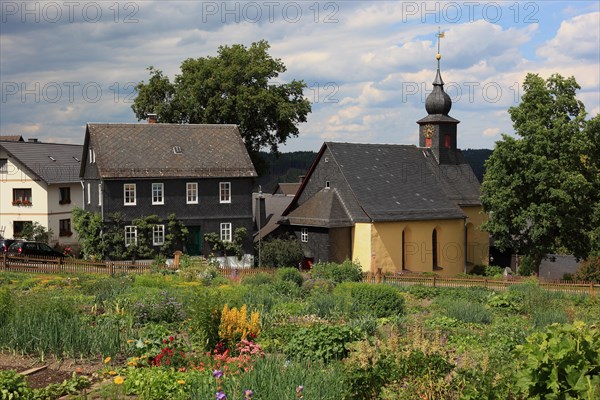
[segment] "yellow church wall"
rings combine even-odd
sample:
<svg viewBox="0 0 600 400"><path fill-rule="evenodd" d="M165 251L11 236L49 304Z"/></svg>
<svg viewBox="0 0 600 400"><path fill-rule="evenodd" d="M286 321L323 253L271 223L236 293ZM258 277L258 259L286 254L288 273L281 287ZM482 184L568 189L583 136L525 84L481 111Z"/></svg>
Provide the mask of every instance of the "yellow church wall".
<svg viewBox="0 0 600 400"><path fill-rule="evenodd" d="M467 223L467 267L469 270L475 265L488 265L489 261L489 234L480 228L481 224L488 219L481 206L471 206L467 207L461 207L463 212L467 215L466 225Z"/></svg>
<svg viewBox="0 0 600 400"><path fill-rule="evenodd" d="M414 272L435 272L441 275L454 275L464 271L464 220L431 220L429 221L380 222L373 224L371 239L371 244L374 266L370 264L368 268L363 265L363 269L369 269L382 268L383 272L397 273L405 269ZM442 268L433 269L433 252L432 233L435 228L437 232L437 265ZM404 256L406 265L402 265L402 231L405 232Z"/></svg>
<svg viewBox="0 0 600 400"><path fill-rule="evenodd" d="M353 228L352 237L352 261L358 261L362 267L363 271L370 272L371 262L371 231L372 225L369 223L356 223Z"/></svg>

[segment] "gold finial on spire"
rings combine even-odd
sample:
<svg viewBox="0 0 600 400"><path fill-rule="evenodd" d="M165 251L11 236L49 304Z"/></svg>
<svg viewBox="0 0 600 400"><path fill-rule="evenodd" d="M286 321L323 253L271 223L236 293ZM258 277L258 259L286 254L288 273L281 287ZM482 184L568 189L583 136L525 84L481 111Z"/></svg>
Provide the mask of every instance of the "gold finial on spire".
<svg viewBox="0 0 600 400"><path fill-rule="evenodd" d="M439 67L439 62L441 58L440 49L440 39L445 37L445 32L441 32L440 29L440 27L438 27L438 32L436 36L437 36L438 40L438 50L436 56L437 61L438 59L438 69Z"/></svg>

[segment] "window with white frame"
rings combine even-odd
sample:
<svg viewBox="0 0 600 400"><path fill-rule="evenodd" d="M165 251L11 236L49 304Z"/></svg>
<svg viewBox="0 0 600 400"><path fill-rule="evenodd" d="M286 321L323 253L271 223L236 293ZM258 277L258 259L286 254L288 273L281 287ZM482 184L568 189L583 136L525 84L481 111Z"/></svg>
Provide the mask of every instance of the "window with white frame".
<svg viewBox="0 0 600 400"><path fill-rule="evenodd" d="M152 204L155 205L160 205L164 204L164 184L162 183L152 183Z"/></svg>
<svg viewBox="0 0 600 400"><path fill-rule="evenodd" d="M188 182L186 185L186 190L187 198L186 203L189 204L198 204L198 183L194 182Z"/></svg>
<svg viewBox="0 0 600 400"><path fill-rule="evenodd" d="M232 224L230 223L221 223L220 226L220 239L224 242L231 242L232 240Z"/></svg>
<svg viewBox="0 0 600 400"><path fill-rule="evenodd" d="M130 245L136 245L137 243L137 226L125 226L125 245L126 247Z"/></svg>
<svg viewBox="0 0 600 400"><path fill-rule="evenodd" d="M220 203L231 203L231 183L229 182L220 182Z"/></svg>
<svg viewBox="0 0 600 400"><path fill-rule="evenodd" d="M124 205L136 205L136 184L126 183L128 184L124 184Z"/></svg>
<svg viewBox="0 0 600 400"><path fill-rule="evenodd" d="M165 225L154 225L153 230L153 245L155 246L159 246L164 244L165 238Z"/></svg>
<svg viewBox="0 0 600 400"><path fill-rule="evenodd" d="M7 174L8 172L8 159L0 159L0 174Z"/></svg>
<svg viewBox="0 0 600 400"><path fill-rule="evenodd" d="M308 242L308 228L301 228L301 242Z"/></svg>

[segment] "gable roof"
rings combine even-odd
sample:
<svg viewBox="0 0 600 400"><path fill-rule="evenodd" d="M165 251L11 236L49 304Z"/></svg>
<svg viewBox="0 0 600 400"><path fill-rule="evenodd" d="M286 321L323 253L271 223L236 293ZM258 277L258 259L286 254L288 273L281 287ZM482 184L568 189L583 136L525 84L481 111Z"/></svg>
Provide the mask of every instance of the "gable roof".
<svg viewBox="0 0 600 400"><path fill-rule="evenodd" d="M293 201L283 215L287 217L289 222L293 224L292 216L297 210L308 209L304 206L310 199L298 207L298 202L325 150L329 150L335 164L338 168L363 212L372 221L420 220L433 219L449 219L466 218L459 205L472 205L479 204L479 183L458 149L461 163L454 165L439 165L430 149L407 145L343 143L325 142ZM361 221L365 216L361 215L348 215L354 222ZM316 209L311 215L320 216ZM304 212L304 217L308 219L310 213ZM342 203L350 200L339 197Z"/></svg>
<svg viewBox="0 0 600 400"><path fill-rule="evenodd" d="M0 141L5 141L22 142L24 141L23 137L20 135L0 135Z"/></svg>
<svg viewBox="0 0 600 400"><path fill-rule="evenodd" d="M81 145L49 143L36 142L4 141L0 143L0 147L5 149L9 155L15 158L26 169L39 179L48 184L79 182L79 172L83 146Z"/></svg>
<svg viewBox="0 0 600 400"><path fill-rule="evenodd" d="M291 183L279 182L274 189L272 194L282 194L288 196L294 196L295 194L298 190L301 185L301 183L299 182Z"/></svg>
<svg viewBox="0 0 600 400"><path fill-rule="evenodd" d="M337 190L335 188L331 189L324 188L318 192L297 208L287 214L287 219L291 225L296 225L315 226L332 228L339 227L352 226L352 221L346 210Z"/></svg>
<svg viewBox="0 0 600 400"><path fill-rule="evenodd" d="M172 124L109 124L87 123L84 156L80 175L83 176L88 156L88 149L93 149L99 173L102 178L114 178L191 177L253 177L257 175L236 125L193 124L188 125Z"/></svg>

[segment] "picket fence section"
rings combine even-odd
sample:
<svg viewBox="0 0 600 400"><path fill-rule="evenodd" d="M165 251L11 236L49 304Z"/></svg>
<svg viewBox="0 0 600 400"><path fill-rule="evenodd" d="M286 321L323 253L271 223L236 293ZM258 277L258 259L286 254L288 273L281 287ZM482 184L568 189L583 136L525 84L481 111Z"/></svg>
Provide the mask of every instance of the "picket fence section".
<svg viewBox="0 0 600 400"><path fill-rule="evenodd" d="M106 261L96 262L70 258L59 258L10 256L3 254L0 258L0 271L9 272L44 273L57 273L76 274L80 273L99 274L144 273L153 270L152 261ZM363 282L372 283L381 283L402 286L412 286L419 285L431 287L447 287L452 288L475 287L482 287L495 290L505 290L513 285L523 283L523 279L519 277L501 280L480 278L449 278L445 277L404 274L388 274L367 272L363 274ZM544 289L576 294L589 294L593 296L600 294L600 284L591 282L557 281L540 279L537 284ZM219 274L224 277L234 279L255 275L262 273L273 274L277 270L272 268L219 268ZM162 268L174 270L166 265Z"/></svg>

